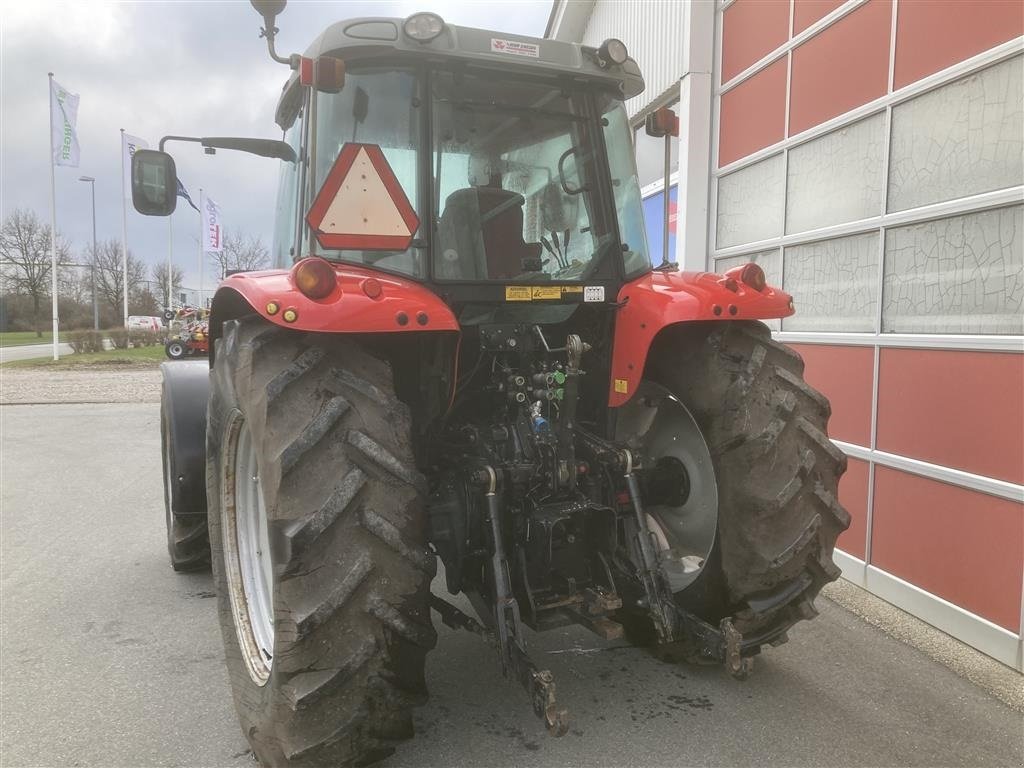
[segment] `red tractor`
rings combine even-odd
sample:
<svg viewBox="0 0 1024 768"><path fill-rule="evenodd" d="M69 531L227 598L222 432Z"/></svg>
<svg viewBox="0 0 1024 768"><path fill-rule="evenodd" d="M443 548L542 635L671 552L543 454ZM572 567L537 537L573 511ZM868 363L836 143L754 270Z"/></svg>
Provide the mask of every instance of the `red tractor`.
<svg viewBox="0 0 1024 768"><path fill-rule="evenodd" d="M167 311L167 337L165 343L165 354L172 360L179 360L188 356L208 354L209 344L208 322L209 314L207 310L190 307L184 307L176 311Z"/></svg>
<svg viewBox="0 0 1024 768"><path fill-rule="evenodd" d="M829 402L804 381L801 357L775 341L761 320L792 315L794 302L752 263L722 275L651 268L625 101L643 91L642 76L620 40L593 47L452 26L433 14L348 20L329 27L302 56L276 54L274 18L284 2L256 2L272 58L291 67L275 117L287 140L201 139L206 146L239 148L282 159L275 243L277 269L230 275L212 300L210 360L165 366L162 415L168 548L178 571L212 566L235 706L255 756L264 765L359 765L381 758L413 733L412 707L425 699L424 660L436 641L432 611L446 624L479 632L495 646L505 675L525 686L534 710L553 734L565 733L569 715L556 701L553 676L529 656L526 632L578 624L606 638L672 646L686 659L719 664L743 678L763 648L785 642L794 623L815 616L814 598L839 572L832 560L834 542L850 521L836 494L847 461L827 437ZM133 198L139 212L166 216L176 203L174 160L163 152L139 150L133 158ZM444 572L434 589L468 596L474 619L431 590L439 560Z"/></svg>

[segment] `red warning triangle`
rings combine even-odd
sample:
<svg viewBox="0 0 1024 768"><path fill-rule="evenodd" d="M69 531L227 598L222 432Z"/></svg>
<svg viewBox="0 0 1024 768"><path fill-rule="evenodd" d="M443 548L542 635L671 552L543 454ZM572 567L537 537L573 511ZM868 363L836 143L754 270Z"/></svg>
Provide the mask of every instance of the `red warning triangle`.
<svg viewBox="0 0 1024 768"><path fill-rule="evenodd" d="M401 251L407 249L419 226L419 219L378 144L345 143L336 159L306 217L320 245L327 249L385 250Z"/></svg>

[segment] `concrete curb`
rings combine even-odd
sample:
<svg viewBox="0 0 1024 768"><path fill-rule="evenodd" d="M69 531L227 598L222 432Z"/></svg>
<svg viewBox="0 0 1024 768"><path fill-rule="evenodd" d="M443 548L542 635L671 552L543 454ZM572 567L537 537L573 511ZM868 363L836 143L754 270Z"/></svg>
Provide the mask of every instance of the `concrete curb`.
<svg viewBox="0 0 1024 768"><path fill-rule="evenodd" d="M1014 670L875 596L846 580L840 579L822 589L823 596L894 638L911 646L973 683L1018 712L1024 713L1024 676Z"/></svg>

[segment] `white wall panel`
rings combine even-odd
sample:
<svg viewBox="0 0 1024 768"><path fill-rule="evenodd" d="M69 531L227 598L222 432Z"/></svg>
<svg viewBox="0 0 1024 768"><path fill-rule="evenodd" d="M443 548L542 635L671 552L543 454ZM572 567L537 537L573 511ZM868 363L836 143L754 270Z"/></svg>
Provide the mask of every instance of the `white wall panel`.
<svg viewBox="0 0 1024 768"><path fill-rule="evenodd" d="M880 113L793 148L789 151L786 226L787 233L801 232L878 215L881 211L883 185L884 129L885 115Z"/></svg>
<svg viewBox="0 0 1024 768"><path fill-rule="evenodd" d="M923 94L893 108L888 201L890 211L897 211L997 189L1012 187L1024 183L1024 57L1018 56Z"/></svg>
<svg viewBox="0 0 1024 768"><path fill-rule="evenodd" d="M717 247L722 248L777 237L782 233L784 189L785 185L783 155L779 154L720 178L718 186L717 221Z"/></svg>
<svg viewBox="0 0 1024 768"><path fill-rule="evenodd" d="M1024 207L1017 206L890 229L886 232L883 315L883 331L929 333L1024 334Z"/></svg>
<svg viewBox="0 0 1024 768"><path fill-rule="evenodd" d="M785 248L783 265L783 289L793 295L797 314L783 320L783 329L789 331L870 331L874 329L878 289L877 283L879 250L878 232L864 234Z"/></svg>

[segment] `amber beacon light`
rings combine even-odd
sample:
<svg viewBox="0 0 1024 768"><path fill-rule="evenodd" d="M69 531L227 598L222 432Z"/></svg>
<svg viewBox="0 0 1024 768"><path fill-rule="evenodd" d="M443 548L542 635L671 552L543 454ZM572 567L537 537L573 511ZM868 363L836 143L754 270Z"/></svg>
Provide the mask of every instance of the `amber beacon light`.
<svg viewBox="0 0 1024 768"><path fill-rule="evenodd" d="M315 258L308 258L299 262L293 269L293 280L301 293L311 299L317 300L322 299L330 295L337 285L337 274L331 265L323 259Z"/></svg>

